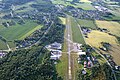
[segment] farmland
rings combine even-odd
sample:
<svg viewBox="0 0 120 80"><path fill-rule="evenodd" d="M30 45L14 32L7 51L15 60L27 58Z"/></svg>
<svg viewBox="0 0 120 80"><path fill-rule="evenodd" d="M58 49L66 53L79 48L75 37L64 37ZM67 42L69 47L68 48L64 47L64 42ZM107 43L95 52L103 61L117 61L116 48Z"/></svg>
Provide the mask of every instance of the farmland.
<svg viewBox="0 0 120 80"><path fill-rule="evenodd" d="M77 23L74 18L71 17L71 25L72 29L73 41L78 43L85 44L82 34L79 28Z"/></svg>
<svg viewBox="0 0 120 80"><path fill-rule="evenodd" d="M0 30L0 32L1 36L5 37L8 41L11 41L16 39L20 40L18 39L22 39L28 36L37 29L42 27L40 26L38 26L38 24L32 21L26 21L26 23L22 25L16 24L15 26L11 26L8 28L4 28Z"/></svg>
<svg viewBox="0 0 120 80"><path fill-rule="evenodd" d="M77 19L78 22L81 27L91 28L92 29L96 29L96 26L93 20L87 20Z"/></svg>
<svg viewBox="0 0 120 80"><path fill-rule="evenodd" d="M102 42L107 42L108 43L117 45L117 39L115 37L103 32L98 31L94 30L92 32L88 34L88 38L86 38L86 42L92 46L98 48L102 46L101 43Z"/></svg>
<svg viewBox="0 0 120 80"><path fill-rule="evenodd" d="M97 19L96 24L99 26L97 27L108 29L106 30L110 31L111 34L118 36L120 36L120 24L116 22L110 21L98 21Z"/></svg>

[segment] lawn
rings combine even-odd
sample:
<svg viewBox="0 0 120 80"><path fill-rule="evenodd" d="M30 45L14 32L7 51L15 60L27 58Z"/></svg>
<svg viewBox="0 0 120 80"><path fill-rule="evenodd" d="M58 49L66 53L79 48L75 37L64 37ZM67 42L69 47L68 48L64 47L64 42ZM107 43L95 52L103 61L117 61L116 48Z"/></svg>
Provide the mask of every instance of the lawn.
<svg viewBox="0 0 120 80"><path fill-rule="evenodd" d="M77 19L77 20L79 24L80 26L81 24L81 27L91 28L92 29L96 29L96 26L93 20L89 20Z"/></svg>
<svg viewBox="0 0 120 80"><path fill-rule="evenodd" d="M8 49L6 43L4 43L1 39L0 42L0 50L7 50Z"/></svg>
<svg viewBox="0 0 120 80"><path fill-rule="evenodd" d="M117 39L113 36L110 35L106 33L95 30L92 31L92 32L88 34L88 38L85 39L87 43L91 45L92 46L97 48L102 47L101 42L107 42L108 43L117 45L118 43L117 44Z"/></svg>
<svg viewBox="0 0 120 80"><path fill-rule="evenodd" d="M78 26L78 24L75 20L75 19L71 17L71 25L72 31L73 41L81 44L85 44L85 42L83 38L82 34Z"/></svg>
<svg viewBox="0 0 120 80"><path fill-rule="evenodd" d="M120 37L120 24L116 22L112 21L102 21L96 20L96 23L98 27L103 28L104 28L110 31L110 33L114 34L115 35Z"/></svg>
<svg viewBox="0 0 120 80"><path fill-rule="evenodd" d="M22 39L28 36L37 29L42 27L40 26L38 26L38 24L32 21L26 21L25 24L21 25L17 24L13 26L11 26L8 28L4 28L0 30L0 34L4 37L9 41L11 41L17 39Z"/></svg>

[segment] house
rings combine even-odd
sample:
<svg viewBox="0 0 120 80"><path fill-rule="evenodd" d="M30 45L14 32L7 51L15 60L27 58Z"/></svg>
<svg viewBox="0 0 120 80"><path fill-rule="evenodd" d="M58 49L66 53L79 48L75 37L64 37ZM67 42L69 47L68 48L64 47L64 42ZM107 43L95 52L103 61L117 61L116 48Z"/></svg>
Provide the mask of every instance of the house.
<svg viewBox="0 0 120 80"><path fill-rule="evenodd" d="M55 42L51 44L46 46L46 47L48 50L52 49L61 50L62 48L62 44Z"/></svg>
<svg viewBox="0 0 120 80"><path fill-rule="evenodd" d="M0 52L0 58L1 58L7 54L8 53L2 52Z"/></svg>
<svg viewBox="0 0 120 80"><path fill-rule="evenodd" d="M52 50L51 53L50 59L57 60L62 56L62 51L58 50Z"/></svg>
<svg viewBox="0 0 120 80"><path fill-rule="evenodd" d="M86 52L79 52L76 54L81 55L86 55Z"/></svg>

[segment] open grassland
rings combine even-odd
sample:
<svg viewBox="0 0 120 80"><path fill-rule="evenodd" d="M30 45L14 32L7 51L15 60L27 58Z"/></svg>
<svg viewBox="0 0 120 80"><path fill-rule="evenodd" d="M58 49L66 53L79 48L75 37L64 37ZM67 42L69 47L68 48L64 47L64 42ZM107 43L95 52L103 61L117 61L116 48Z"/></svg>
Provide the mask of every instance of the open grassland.
<svg viewBox="0 0 120 80"><path fill-rule="evenodd" d="M53 0L52 3L55 4L60 4L65 6L69 6L67 5L72 6L76 8L81 8L85 10L95 10L95 8L90 4L92 3L87 2L81 3L77 3L73 4L69 3L72 1L68 2L67 2L63 0Z"/></svg>
<svg viewBox="0 0 120 80"><path fill-rule="evenodd" d="M108 43L117 45L117 39L113 36L109 35L109 34L98 31L94 30L92 32L88 34L88 38L86 38L86 42L92 46L97 48L102 47L101 42L107 42Z"/></svg>
<svg viewBox="0 0 120 80"><path fill-rule="evenodd" d="M64 24L65 26L66 22L66 18L60 17L58 18L61 20L62 24Z"/></svg>
<svg viewBox="0 0 120 80"><path fill-rule="evenodd" d="M62 80L67 80L68 79L67 75L68 76L67 72L68 74L68 61L67 48L67 44L65 38L64 40L63 48L62 52L63 52L61 57L57 64L56 65L56 69L58 73L58 75L62 77L64 79ZM66 34L66 29L65 31L65 36Z"/></svg>
<svg viewBox="0 0 120 80"><path fill-rule="evenodd" d="M78 24L75 20L75 19L71 17L71 25L72 31L73 41L81 44L85 44L85 42L83 38L82 34L78 26Z"/></svg>
<svg viewBox="0 0 120 80"><path fill-rule="evenodd" d="M97 19L96 24L99 26L97 27L104 28L110 31L110 33L120 37L120 24L116 22L110 21L98 21Z"/></svg>
<svg viewBox="0 0 120 80"><path fill-rule="evenodd" d="M81 27L91 28L92 29L96 29L96 26L93 20L87 20L77 19L78 22Z"/></svg>
<svg viewBox="0 0 120 80"><path fill-rule="evenodd" d="M91 3L91 1L89 0L80 0L80 2L86 2Z"/></svg>
<svg viewBox="0 0 120 80"><path fill-rule="evenodd" d="M14 42L12 40L11 42L7 42L11 49L14 49L16 46Z"/></svg>
<svg viewBox="0 0 120 80"><path fill-rule="evenodd" d="M28 36L34 31L39 28L41 28L41 26L38 26L38 24L32 21L26 21L25 24L21 25L17 24L13 26L7 27L9 28L4 28L0 30L0 35L4 37L9 41L12 40L10 41L17 39L22 39Z"/></svg>
<svg viewBox="0 0 120 80"><path fill-rule="evenodd" d="M1 39L0 42L0 50L7 50L8 49L6 43L4 43Z"/></svg>

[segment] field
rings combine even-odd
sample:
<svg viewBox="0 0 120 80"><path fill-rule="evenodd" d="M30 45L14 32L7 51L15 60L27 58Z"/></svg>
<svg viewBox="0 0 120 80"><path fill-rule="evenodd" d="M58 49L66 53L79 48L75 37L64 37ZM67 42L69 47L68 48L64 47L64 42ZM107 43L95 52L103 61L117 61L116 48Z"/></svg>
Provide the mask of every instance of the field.
<svg viewBox="0 0 120 80"><path fill-rule="evenodd" d="M68 76L67 72L68 74L68 61L67 48L67 44L65 38L64 40L63 48L62 52L63 52L61 57L57 64L56 65L56 69L58 73L63 79L63 80L67 80L68 79L67 75ZM65 35L68 35L66 33L66 29L65 31Z"/></svg>
<svg viewBox="0 0 120 80"><path fill-rule="evenodd" d="M4 42L0 40L0 50L7 50L8 49L6 43L4 43Z"/></svg>
<svg viewBox="0 0 120 80"><path fill-rule="evenodd" d="M91 4L91 3L86 2L82 3L78 3L72 4L70 2L66 2L63 0L53 0L52 3L55 4L60 4L66 6L70 5L71 6L75 7L76 8L81 8L85 10L95 10L95 9Z"/></svg>
<svg viewBox="0 0 120 80"><path fill-rule="evenodd" d="M112 45L111 50L109 52L113 58L113 59L117 65L120 65L120 46L116 45Z"/></svg>
<svg viewBox="0 0 120 80"><path fill-rule="evenodd" d="M61 23L65 25L66 23L66 18L60 17L58 18L63 22Z"/></svg>
<svg viewBox="0 0 120 80"><path fill-rule="evenodd" d="M71 18L71 25L72 31L73 41L78 43L85 44L85 42L83 38L82 34L79 28L77 23L74 18Z"/></svg>
<svg viewBox="0 0 120 80"><path fill-rule="evenodd" d="M9 44L7 45L9 45L11 49L14 49L16 46L14 42L12 41L7 43Z"/></svg>
<svg viewBox="0 0 120 80"><path fill-rule="evenodd" d="M87 2L91 3L91 1L89 0L80 0L80 2Z"/></svg>
<svg viewBox="0 0 120 80"><path fill-rule="evenodd" d="M93 20L87 20L77 19L77 20L79 24L79 26L80 24L82 28L83 26L87 28L96 29L96 26Z"/></svg>
<svg viewBox="0 0 120 80"><path fill-rule="evenodd" d="M99 26L97 27L104 28L110 31L110 33L111 33L117 36L120 36L120 24L116 22L110 21L98 21L97 19L96 24Z"/></svg>
<svg viewBox="0 0 120 80"><path fill-rule="evenodd" d="M88 38L86 38L86 42L92 46L97 48L102 47L101 42L107 42L108 43L117 45L117 39L113 36L109 35L109 34L98 31L94 30L92 32L88 34Z"/></svg>
<svg viewBox="0 0 120 80"><path fill-rule="evenodd" d="M25 24L21 25L17 24L14 26L12 26L8 28L4 28L0 30L0 32L1 36L5 37L8 41L11 41L17 39L22 39L28 36L37 29L42 27L40 26L38 26L38 24L32 21L26 21Z"/></svg>

